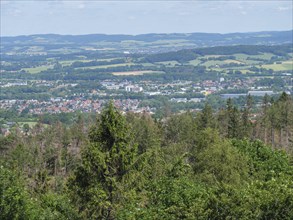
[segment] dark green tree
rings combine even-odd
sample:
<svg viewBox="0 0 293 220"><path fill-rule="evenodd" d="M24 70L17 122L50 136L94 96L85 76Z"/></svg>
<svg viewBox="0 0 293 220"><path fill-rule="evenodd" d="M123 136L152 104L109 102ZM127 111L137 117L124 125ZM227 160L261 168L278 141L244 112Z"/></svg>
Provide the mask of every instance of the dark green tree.
<svg viewBox="0 0 293 220"><path fill-rule="evenodd" d="M128 113L126 117L128 123L130 124L132 132L134 135L134 139L135 141L138 145L138 153L141 154L145 152L149 149L160 146L161 140L161 132L159 128L157 123L151 118L151 116L145 113L143 114L138 114Z"/></svg>
<svg viewBox="0 0 293 220"><path fill-rule="evenodd" d="M197 127L200 131L201 130L205 129L209 127L214 128L216 127L216 121L213 115L213 111L211 106L207 103L206 103L203 109L197 116Z"/></svg>
<svg viewBox="0 0 293 220"><path fill-rule="evenodd" d="M217 183L239 184L246 180L248 176L248 171L247 158L238 152L232 145L229 140L222 140L216 131L212 129L208 128L202 132L202 137L198 141L197 148L198 146L198 151L194 153L194 158L193 166L195 175L201 179L205 182L213 185Z"/></svg>
<svg viewBox="0 0 293 220"><path fill-rule="evenodd" d="M280 97L275 104L277 109L278 119L277 128L278 126L279 132L279 146L284 147L288 149L289 146L290 132L293 126L293 102L289 95L288 95L284 92L283 92Z"/></svg>
<svg viewBox="0 0 293 220"><path fill-rule="evenodd" d="M252 124L250 120L250 116L253 104L253 99L251 95L249 94L246 99L246 104L244 108L241 113L241 126L242 130L239 136L239 137L244 138L250 138L252 131Z"/></svg>
<svg viewBox="0 0 293 220"><path fill-rule="evenodd" d="M261 137L265 144L269 143L268 142L268 135L269 123L268 112L270 101L269 97L266 93L262 101L262 104L261 119L259 120L260 126L256 131L259 137Z"/></svg>
<svg viewBox="0 0 293 220"><path fill-rule="evenodd" d="M107 108L103 111L98 120L97 125L92 128L89 135L89 143L82 153L82 163L76 170L73 178L68 182L75 201L80 206L80 210L85 218L98 219L114 219L116 210L123 205L127 198L126 194L131 191L134 180L133 174L135 159L137 155L137 145L133 142L133 138L129 131L125 118L121 114L114 106L112 101Z"/></svg>
<svg viewBox="0 0 293 220"><path fill-rule="evenodd" d="M227 101L227 107L226 112L228 121L227 126L227 137L230 138L235 138L239 137L240 133L240 127L239 112L237 108L233 104L232 99L229 98Z"/></svg>

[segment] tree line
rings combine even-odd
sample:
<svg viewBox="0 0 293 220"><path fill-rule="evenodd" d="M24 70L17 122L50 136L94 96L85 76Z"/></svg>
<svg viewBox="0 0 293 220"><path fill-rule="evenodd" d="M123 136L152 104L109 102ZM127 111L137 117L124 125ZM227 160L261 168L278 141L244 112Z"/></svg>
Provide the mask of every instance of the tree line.
<svg viewBox="0 0 293 220"><path fill-rule="evenodd" d="M293 219L293 191L292 140L293 118L292 98L284 93L276 101L265 96L260 112L253 112L253 98L248 96L245 107L239 110L231 100L227 100L226 107L216 113L207 103L201 112L197 113L188 112L174 115L167 112L161 120L153 119L150 115L129 113L123 115L111 102L94 121L85 122L81 114L70 127L59 122L47 127L39 123L25 133L16 128L8 136L0 138L0 219L227 219Z"/></svg>

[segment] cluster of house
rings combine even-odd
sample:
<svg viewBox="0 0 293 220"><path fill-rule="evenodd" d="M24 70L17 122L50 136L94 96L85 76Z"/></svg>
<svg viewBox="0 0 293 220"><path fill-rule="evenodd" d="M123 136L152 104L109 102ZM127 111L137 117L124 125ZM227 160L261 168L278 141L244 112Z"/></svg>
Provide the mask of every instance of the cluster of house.
<svg viewBox="0 0 293 220"><path fill-rule="evenodd" d="M85 112L99 112L104 104L109 101L109 97L116 97L116 104L122 111L147 112L153 112L156 110L149 107L139 107L140 101L138 98L128 99L122 96L126 93L139 93L145 97L152 96L167 96L171 102L180 103L184 103L191 102L196 103L204 101L207 95L215 93L220 94L222 91L232 89L245 89L250 91L248 93L228 94L222 94L221 98L236 98L240 96L245 96L249 94L255 96L273 95L274 92L264 87L257 88L253 87L257 78L226 79L222 77L211 80L205 80L196 82L180 80L169 82L143 81L137 82L132 82L125 80L104 80L96 83L102 86L101 89L89 89L77 94L72 92L72 96L56 97L46 101L34 100L0 100L0 109L9 109L13 108L20 112L35 114L70 112L80 111ZM52 90L63 87L69 88L69 92L78 84L64 84L64 82L57 82L40 80L38 81L29 82L23 81L2 83L1 87L22 86L30 85L39 86L47 86Z"/></svg>
<svg viewBox="0 0 293 220"><path fill-rule="evenodd" d="M9 82L0 86L3 88L17 86L27 86L27 84L28 86L27 81L21 81L17 82Z"/></svg>
<svg viewBox="0 0 293 220"><path fill-rule="evenodd" d="M71 100L63 98L52 98L48 101L28 100L0 100L0 108L3 109L11 109L11 108L15 109L20 113L24 112L36 115L47 113L60 113L62 112L67 113L79 111L84 112L100 112L102 108L108 101L103 99L87 99L79 97L80 98L75 98ZM150 112L154 109L147 107L139 107L140 101L136 99L123 99L121 100L114 100L115 105L123 111L143 112L148 111L146 112Z"/></svg>

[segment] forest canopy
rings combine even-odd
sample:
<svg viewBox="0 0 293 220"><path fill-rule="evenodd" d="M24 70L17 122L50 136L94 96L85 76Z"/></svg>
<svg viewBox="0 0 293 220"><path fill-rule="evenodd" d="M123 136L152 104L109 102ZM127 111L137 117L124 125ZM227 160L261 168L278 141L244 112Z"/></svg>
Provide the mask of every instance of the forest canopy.
<svg viewBox="0 0 293 220"><path fill-rule="evenodd" d="M111 101L95 121L86 122L82 115L70 126L59 122L46 126L40 123L33 128L26 127L22 132L17 126L8 136L0 138L0 219L227 219L293 219L293 193L292 138L293 118L291 97L284 93L276 100L264 98L261 111L256 121L250 121L252 99L248 96L245 108L240 110L228 98L226 108L215 113L207 103L201 112L195 113L190 112L167 116L161 120L155 120L148 114L121 113Z"/></svg>

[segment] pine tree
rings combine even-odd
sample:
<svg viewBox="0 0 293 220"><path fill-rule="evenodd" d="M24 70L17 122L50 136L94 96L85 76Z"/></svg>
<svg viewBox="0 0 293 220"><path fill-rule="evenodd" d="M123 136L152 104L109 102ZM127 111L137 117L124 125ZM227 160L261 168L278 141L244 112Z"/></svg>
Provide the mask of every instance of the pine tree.
<svg viewBox="0 0 293 220"><path fill-rule="evenodd" d="M208 127L215 128L215 120L213 115L213 111L210 105L206 103L201 113L199 113L198 118L198 129L201 130L208 128Z"/></svg>
<svg viewBox="0 0 293 220"><path fill-rule="evenodd" d="M130 124L132 132L134 135L134 139L135 141L138 145L138 154L140 154L144 153L150 149L161 145L161 137L162 135L159 128L157 124L151 117L151 116L145 113L143 114L138 114L128 113L126 116L127 122Z"/></svg>
<svg viewBox="0 0 293 220"><path fill-rule="evenodd" d="M268 141L267 141L269 122L268 114L269 104L269 97L266 93L263 99L262 106L262 117L260 121L261 125L261 129L260 130L263 130L263 140L267 145ZM261 132L262 132L262 131L259 131Z"/></svg>
<svg viewBox="0 0 293 220"><path fill-rule="evenodd" d="M292 99L284 92L283 92L280 97L275 104L277 109L278 109L278 128L280 132L280 139L279 137L280 142L281 143L279 143L281 147L288 147L289 145L289 141L290 125L292 125L292 114L293 108Z"/></svg>
<svg viewBox="0 0 293 220"><path fill-rule="evenodd" d="M89 145L82 151L82 163L77 169L74 176L69 182L69 187L73 195L74 200L80 205L80 210L85 218L98 219L114 219L116 209L122 204L125 199L125 192L130 190L131 178L131 172L133 168L135 158L137 155L137 146L133 143L133 139L130 133L125 119L114 106L111 102L108 107L103 111L96 126L91 129L89 137L90 141Z"/></svg>
<svg viewBox="0 0 293 220"><path fill-rule="evenodd" d="M228 120L228 129L227 127L228 135L227 133L228 138L237 138L239 135L240 126L239 119L239 112L237 108L233 105L232 99L229 98L227 101L227 107L226 111Z"/></svg>
<svg viewBox="0 0 293 220"><path fill-rule="evenodd" d="M251 136L252 126L251 122L250 121L249 116L250 116L253 103L253 99L251 95L249 94L246 99L246 105L242 112L241 123L242 127L242 131L240 135L240 137L245 137L249 138Z"/></svg>

